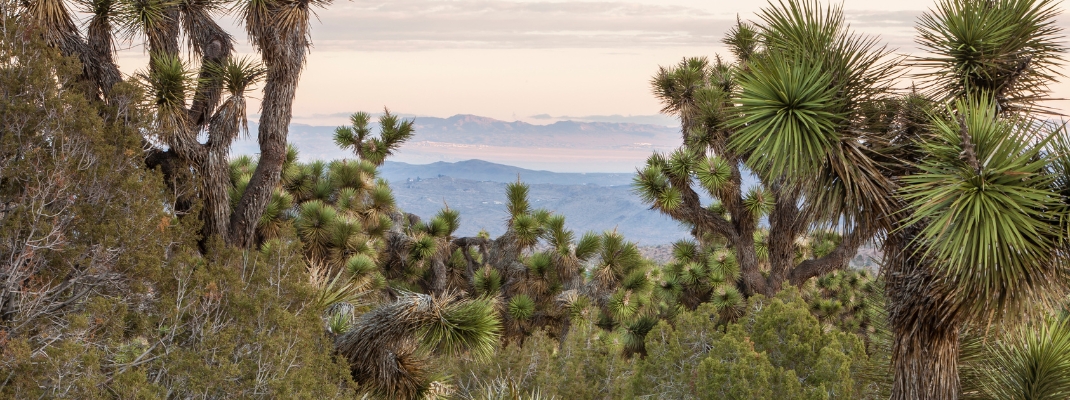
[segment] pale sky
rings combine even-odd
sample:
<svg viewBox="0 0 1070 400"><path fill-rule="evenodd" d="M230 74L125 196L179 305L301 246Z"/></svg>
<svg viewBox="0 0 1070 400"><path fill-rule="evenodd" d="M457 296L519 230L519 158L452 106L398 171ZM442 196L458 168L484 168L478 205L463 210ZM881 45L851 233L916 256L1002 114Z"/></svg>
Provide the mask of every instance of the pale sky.
<svg viewBox="0 0 1070 400"><path fill-rule="evenodd" d="M614 115L649 115L658 113L659 105L650 93L648 81L659 65L667 65L689 56L728 55L719 42L736 17L756 20L755 13L765 1L633 0L550 1L488 0L343 0L317 12L319 20L312 23L313 48L299 86L294 109L294 122L318 125L339 125L351 111L379 111L384 105L399 113L443 117L459 114L473 114L500 119L547 123L529 118L540 113L556 116ZM842 4L855 31L880 37L883 42L903 53L914 53L913 22L932 2L920 0L875 1L847 0ZM145 55L138 46L120 53L120 62L127 74L145 66ZM242 28L233 27L241 53L253 54ZM1068 97L1070 86L1057 85L1055 96ZM254 100L249 112L255 113L259 105ZM225 16L224 25L233 23Z"/></svg>

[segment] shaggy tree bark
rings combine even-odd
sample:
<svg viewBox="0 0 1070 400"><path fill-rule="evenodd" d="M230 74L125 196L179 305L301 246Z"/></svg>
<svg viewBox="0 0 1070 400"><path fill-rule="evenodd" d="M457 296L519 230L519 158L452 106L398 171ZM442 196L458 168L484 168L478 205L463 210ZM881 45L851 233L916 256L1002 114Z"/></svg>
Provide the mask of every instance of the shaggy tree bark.
<svg viewBox="0 0 1070 400"><path fill-rule="evenodd" d="M892 391L892 400L922 399L944 400L958 398L960 389L958 372L959 336L962 323L952 299L940 279L932 273L931 260L922 257L910 244L913 237L921 229L913 227L906 230L895 231L886 241L884 273L890 324L893 332L892 365L894 376Z"/></svg>

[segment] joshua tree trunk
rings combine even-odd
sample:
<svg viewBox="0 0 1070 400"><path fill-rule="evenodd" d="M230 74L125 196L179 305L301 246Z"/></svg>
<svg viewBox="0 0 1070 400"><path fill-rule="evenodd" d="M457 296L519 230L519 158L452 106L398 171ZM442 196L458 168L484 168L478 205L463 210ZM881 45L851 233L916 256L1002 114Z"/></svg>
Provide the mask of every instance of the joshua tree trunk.
<svg viewBox="0 0 1070 400"><path fill-rule="evenodd" d="M957 399L959 394L958 364L957 360L959 352L959 327L955 324L930 321L920 323L931 324L919 329L904 327L903 321L893 322L894 340L892 352L894 375L894 380L891 400L926 399L940 400ZM913 317L926 318L924 310L909 310Z"/></svg>
<svg viewBox="0 0 1070 400"><path fill-rule="evenodd" d="M245 191L231 216L228 244L245 247L252 245L257 224L266 207L272 192L278 185L281 179L281 170L286 157L288 128L291 119L293 101L308 47L307 26L302 25L286 29L259 27L269 35L276 34L277 38L260 38L261 50L267 71L258 136L260 159Z"/></svg>
<svg viewBox="0 0 1070 400"><path fill-rule="evenodd" d="M918 399L947 400L958 399L959 391L958 360L961 319L953 306L954 302L944 290L940 290L940 278L932 273L931 259L923 258L917 250L909 246L910 240L917 232L917 226L906 230L897 231L886 240L885 251L886 256L885 271L887 301L889 305L889 319L894 339L892 346L892 367L894 378L891 399L896 400Z"/></svg>

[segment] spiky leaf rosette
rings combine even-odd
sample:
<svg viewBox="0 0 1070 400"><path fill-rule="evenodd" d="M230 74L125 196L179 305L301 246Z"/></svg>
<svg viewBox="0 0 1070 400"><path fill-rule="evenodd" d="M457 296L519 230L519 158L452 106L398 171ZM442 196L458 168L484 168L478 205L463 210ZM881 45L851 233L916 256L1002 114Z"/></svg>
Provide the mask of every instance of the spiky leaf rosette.
<svg viewBox="0 0 1070 400"><path fill-rule="evenodd" d="M683 129L689 129L693 126L691 121L699 116L699 107L696 95L703 87L707 86L709 75L709 60L704 57L682 59L675 67L661 67L658 72L651 80L654 94L663 103L662 113L679 115L684 124Z"/></svg>
<svg viewBox="0 0 1070 400"><path fill-rule="evenodd" d="M623 345L623 349L626 355L637 354L646 355L645 338L647 335L657 324L659 320L656 316L650 315L644 315L623 327L622 337Z"/></svg>
<svg viewBox="0 0 1070 400"><path fill-rule="evenodd" d="M189 98L194 89L196 79L194 71L177 56L166 54L153 54L150 59L151 68L147 71L138 73L135 75L147 93L146 106L153 111L153 126L165 143L170 146L190 146L195 139L186 114L186 106Z"/></svg>
<svg viewBox="0 0 1070 400"><path fill-rule="evenodd" d="M732 27L721 42L729 47L729 51L733 54L740 63L746 63L755 54L759 52L761 43L761 39L758 29L753 24L737 20L737 24Z"/></svg>
<svg viewBox="0 0 1070 400"><path fill-rule="evenodd" d="M734 283L740 278L740 268L734 252L727 249L720 249L711 253L706 261L709 271L711 281L718 283L725 282L730 283Z"/></svg>
<svg viewBox="0 0 1070 400"><path fill-rule="evenodd" d="M518 177L518 182L507 184L506 191L508 202L508 209L511 219L515 219L520 216L530 213L530 205L527 198L529 190L527 185L520 182Z"/></svg>
<svg viewBox="0 0 1070 400"><path fill-rule="evenodd" d="M374 259L365 254L358 254L350 257L346 262L345 266L347 271L355 277L362 277L375 272L377 267Z"/></svg>
<svg viewBox="0 0 1070 400"><path fill-rule="evenodd" d="M531 297L524 294L517 294L510 299L507 307L507 311L512 318L518 321L526 321L534 315L535 309L535 302Z"/></svg>
<svg viewBox="0 0 1070 400"><path fill-rule="evenodd" d="M277 189L272 192L272 196L264 212L258 222L257 229L258 235L262 238L266 239L275 238L279 236L283 228L289 221L287 213L293 206L293 197L288 192Z"/></svg>
<svg viewBox="0 0 1070 400"><path fill-rule="evenodd" d="M921 17L917 28L919 36L917 42L932 54L917 59L918 64L925 69L923 75L931 81L930 88L934 97L946 101L958 98L986 96L994 99L1002 111L1029 109L1048 92L1048 85L1061 75L1057 70L1064 60L1061 54L1065 51L1062 32L1055 19L1058 14L1057 2L1049 0L996 0L990 1L940 0L935 7Z"/></svg>
<svg viewBox="0 0 1070 400"><path fill-rule="evenodd" d="M1053 177L1046 171L1047 161L1039 156L1053 134L1034 120L999 120L995 107L986 101L970 103L960 101L949 114L959 116L948 118L933 116L932 138L923 144L929 156L918 165L921 172L903 178L903 196L911 204L909 224L925 223L917 240L927 254L937 259L953 293L966 311L978 316L1014 315L1031 300L1055 293L1066 284L1065 272L1052 257L1060 239L1060 221L1064 219L1066 210L1058 193L1053 190Z"/></svg>
<svg viewBox="0 0 1070 400"><path fill-rule="evenodd" d="M582 260L586 260L597 254L601 245L599 236L593 232L586 232L576 244L574 252L577 258Z"/></svg>
<svg viewBox="0 0 1070 400"><path fill-rule="evenodd" d="M354 306L362 305L364 299L373 289L372 284L374 280L364 278L354 279L345 271L339 271L332 274L326 265L310 262L309 267L310 284L316 289L315 296L313 300L319 312L325 312L332 307L338 304L345 303Z"/></svg>
<svg viewBox="0 0 1070 400"><path fill-rule="evenodd" d="M740 93L737 100L741 117L728 122L737 132L731 137L730 148L739 153L748 155L747 165L762 177L774 179L782 176L799 177L809 176L823 163L826 152L840 139L837 129L846 116L842 113L843 104L837 98L831 77L816 63L797 57L785 57L781 55L767 55L750 62L750 69L740 74Z"/></svg>
<svg viewBox="0 0 1070 400"><path fill-rule="evenodd" d="M722 285L716 291L711 298L711 304L717 311L718 315L723 322L734 322L744 314L745 310L745 302L742 296L735 287L727 285Z"/></svg>
<svg viewBox="0 0 1070 400"><path fill-rule="evenodd" d="M527 214L523 214L515 217L512 222L512 229L516 236L516 241L521 248L526 248L534 246L543 232L542 227L538 220L534 216Z"/></svg>
<svg viewBox="0 0 1070 400"><path fill-rule="evenodd" d="M477 295L484 296L492 296L496 295L501 287L501 278L500 274L497 270L487 266L487 267L477 270L473 276L473 280L472 284Z"/></svg>
<svg viewBox="0 0 1070 400"><path fill-rule="evenodd" d="M326 256L331 239L332 227L338 217L337 211L329 205L317 200L314 200L301 204L294 222L296 232L310 254L321 259Z"/></svg>
<svg viewBox="0 0 1070 400"><path fill-rule="evenodd" d="M437 297L403 291L396 302L381 306L359 317L349 331L335 339L336 351L348 359L354 379L378 395L387 398L413 398L429 384L427 351L456 355L465 352L479 359L489 356L498 343L501 325L495 314L494 301L488 298L466 299L450 294Z"/></svg>
<svg viewBox="0 0 1070 400"><path fill-rule="evenodd" d="M970 378L963 380L964 398L1019 399L1062 399L1070 397L1070 319L1052 319L1024 325L1003 334L1000 338L983 340L979 337L963 344L963 376Z"/></svg>

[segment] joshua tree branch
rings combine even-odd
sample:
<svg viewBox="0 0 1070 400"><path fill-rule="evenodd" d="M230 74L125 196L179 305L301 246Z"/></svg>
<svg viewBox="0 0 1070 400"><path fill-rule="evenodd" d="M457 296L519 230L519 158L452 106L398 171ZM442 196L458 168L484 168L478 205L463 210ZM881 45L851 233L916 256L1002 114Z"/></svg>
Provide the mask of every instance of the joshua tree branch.
<svg viewBox="0 0 1070 400"><path fill-rule="evenodd" d="M790 284L800 285L810 278L826 274L845 267L856 254L859 247L874 234L872 224L857 220L850 232L843 236L841 243L830 253L822 257L804 261L794 268L788 276Z"/></svg>

